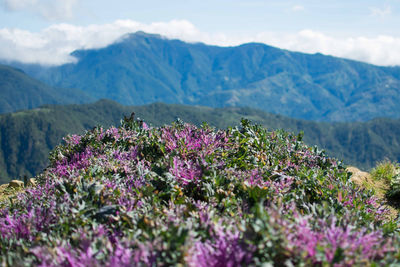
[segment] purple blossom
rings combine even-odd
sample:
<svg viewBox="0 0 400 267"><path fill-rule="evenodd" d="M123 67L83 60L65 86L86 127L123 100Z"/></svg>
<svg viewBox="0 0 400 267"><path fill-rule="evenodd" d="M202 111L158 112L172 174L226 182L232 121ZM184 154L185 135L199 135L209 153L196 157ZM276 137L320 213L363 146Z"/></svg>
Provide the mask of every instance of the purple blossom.
<svg viewBox="0 0 400 267"><path fill-rule="evenodd" d="M321 263L321 259L317 257L317 252L322 250L326 261L332 263L335 255L339 249L344 253L343 265L350 266L358 262L376 260L383 257L386 252L390 251L384 240L381 231L372 231L368 232L364 228L358 229L349 224L342 226L336 224L336 220L333 218L330 223L320 220L318 225L310 225L311 217L299 217L298 223L288 235L289 244L294 248L293 253L300 255L305 252L306 257L311 259L314 264Z"/></svg>
<svg viewBox="0 0 400 267"><path fill-rule="evenodd" d="M26 206L26 212L16 211L11 214L6 210L1 211L3 214L0 218L0 235L4 238L9 238L25 239L31 241L33 240L38 232L49 231L51 226L58 220L57 216L54 212L55 206L55 202L51 200L49 207L43 207L39 206L35 207L32 205Z"/></svg>
<svg viewBox="0 0 400 267"><path fill-rule="evenodd" d="M66 144L71 146L78 145L80 143L82 136L78 135L70 135L62 139L66 142Z"/></svg>
<svg viewBox="0 0 400 267"><path fill-rule="evenodd" d="M202 173L202 170L199 164L194 162L191 160L182 160L178 157L174 157L173 160L173 167L171 167L170 172L176 177L179 182L185 185L191 183L191 182L196 183L198 182L201 177Z"/></svg>
<svg viewBox="0 0 400 267"><path fill-rule="evenodd" d="M189 266L207 267L211 266L220 267L232 267L245 265L252 263L252 256L254 249L254 247L245 243L240 237L240 231L225 231L222 229L217 229L216 235L213 241L209 240L202 242L196 242L191 249L187 261Z"/></svg>
<svg viewBox="0 0 400 267"><path fill-rule="evenodd" d="M183 158L192 157L204 158L205 156L213 153L219 149L227 147L228 137L225 132L219 132L215 133L210 130L198 129L192 125L185 124L183 129L178 129L170 127L166 127L162 129L162 137L166 144L167 152L178 151Z"/></svg>

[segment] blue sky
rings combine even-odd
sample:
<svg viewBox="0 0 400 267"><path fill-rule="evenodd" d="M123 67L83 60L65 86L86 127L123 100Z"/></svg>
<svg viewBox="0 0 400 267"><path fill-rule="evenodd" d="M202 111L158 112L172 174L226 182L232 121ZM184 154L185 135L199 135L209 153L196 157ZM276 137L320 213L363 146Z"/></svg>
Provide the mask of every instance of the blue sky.
<svg viewBox="0 0 400 267"><path fill-rule="evenodd" d="M74 61L68 54L77 49L102 47L110 44L126 33L141 30L161 34L171 38L177 38L191 42L201 41L209 44L224 45L235 45L252 41L260 42L291 50L312 53L319 52L331 55L350 58L380 65L400 65L400 0L326 0L322 1L310 0L297 1L281 0L272 1L266 0L204 0L200 1L190 0L149 0L145 1L111 0L0 0L0 58L4 59L47 64L59 64Z"/></svg>

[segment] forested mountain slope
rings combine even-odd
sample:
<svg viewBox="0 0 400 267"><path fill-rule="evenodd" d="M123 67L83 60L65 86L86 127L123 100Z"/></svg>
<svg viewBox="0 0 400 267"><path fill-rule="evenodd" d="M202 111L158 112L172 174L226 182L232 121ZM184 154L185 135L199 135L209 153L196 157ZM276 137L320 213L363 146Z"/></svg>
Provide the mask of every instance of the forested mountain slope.
<svg viewBox="0 0 400 267"><path fill-rule="evenodd" d="M82 91L75 89L66 89L54 88L34 79L27 75L23 71L4 65L0 65L0 113L12 112L23 109L31 109L44 104L66 104L90 102L92 98Z"/></svg>

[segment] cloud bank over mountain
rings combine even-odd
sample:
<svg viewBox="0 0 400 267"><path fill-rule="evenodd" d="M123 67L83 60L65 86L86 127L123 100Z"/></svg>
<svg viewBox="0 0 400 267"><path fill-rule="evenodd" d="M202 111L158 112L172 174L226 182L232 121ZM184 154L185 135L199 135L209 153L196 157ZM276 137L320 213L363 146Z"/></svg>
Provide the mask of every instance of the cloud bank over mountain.
<svg viewBox="0 0 400 267"><path fill-rule="evenodd" d="M201 31L193 24L186 20L173 20L166 22L143 23L131 20L117 20L108 24L94 24L86 26L78 26L64 23L60 24L55 24L38 32L33 32L15 28L0 28L0 59L8 61L20 61L26 63L38 63L48 65L57 65L76 61L69 53L79 49L88 49L104 47L116 41L125 34L140 31L160 34L169 38L174 38L189 42L203 42L207 44L226 46L237 45L249 42L258 42L290 50L309 53L320 53L362 61L378 65L400 65L400 37L384 35L372 37L360 36L345 37L331 35L317 31L307 29L291 33L266 32L250 35L239 34L235 36L223 33L210 33ZM23 9L40 2L39 0L29 0L19 1L3 0L1 3L11 9ZM70 0L59 6L60 10L64 10L66 16L70 7L74 4L75 0ZM55 1L53 4L57 5L61 1Z"/></svg>

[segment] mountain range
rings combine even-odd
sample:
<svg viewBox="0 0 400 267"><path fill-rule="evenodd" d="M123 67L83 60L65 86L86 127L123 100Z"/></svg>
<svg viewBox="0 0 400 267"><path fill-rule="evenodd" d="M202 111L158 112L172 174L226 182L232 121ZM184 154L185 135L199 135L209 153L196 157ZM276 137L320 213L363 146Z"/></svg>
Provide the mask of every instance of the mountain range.
<svg viewBox="0 0 400 267"><path fill-rule="evenodd" d="M41 81L56 87L67 88L79 88L95 99L108 98L126 105L139 105L157 102L210 106L211 107L248 106L274 113L307 120L330 121L364 121L379 117L399 118L400 112L400 67L381 67L351 60L318 54L307 54L289 51L257 43L250 43L232 47L220 47L168 39L161 36L138 32L129 35L106 47L98 49L79 50L72 53L78 62L54 67L14 64Z"/></svg>
<svg viewBox="0 0 400 267"><path fill-rule="evenodd" d="M80 103L89 102L94 99L82 91L77 89L69 89L55 88L34 79L26 74L22 71L5 65L0 65L0 113L13 112L22 109L31 109L44 104L57 104Z"/></svg>
<svg viewBox="0 0 400 267"><path fill-rule="evenodd" d="M124 115L128 116L134 111L137 117L154 126L168 124L179 118L184 121L199 125L203 122L207 122L213 126L223 129L240 123L242 117L272 129L284 129L297 133L304 130L304 140L307 144L314 145L326 149L329 155L343 160L345 164L351 164L366 169L375 166L376 162L387 158L394 161L400 161L400 119L376 119L367 122L349 123L338 123L316 122L294 119L249 108L238 107L218 108L172 104L157 103L141 106L124 106L110 100L102 100L92 104L70 105L46 105L39 108L0 115L0 183L5 183L12 179L19 178L25 175L30 176L39 173L47 164L48 152L61 142L63 137L69 134L79 134L97 125L107 127L111 125L118 125Z"/></svg>

